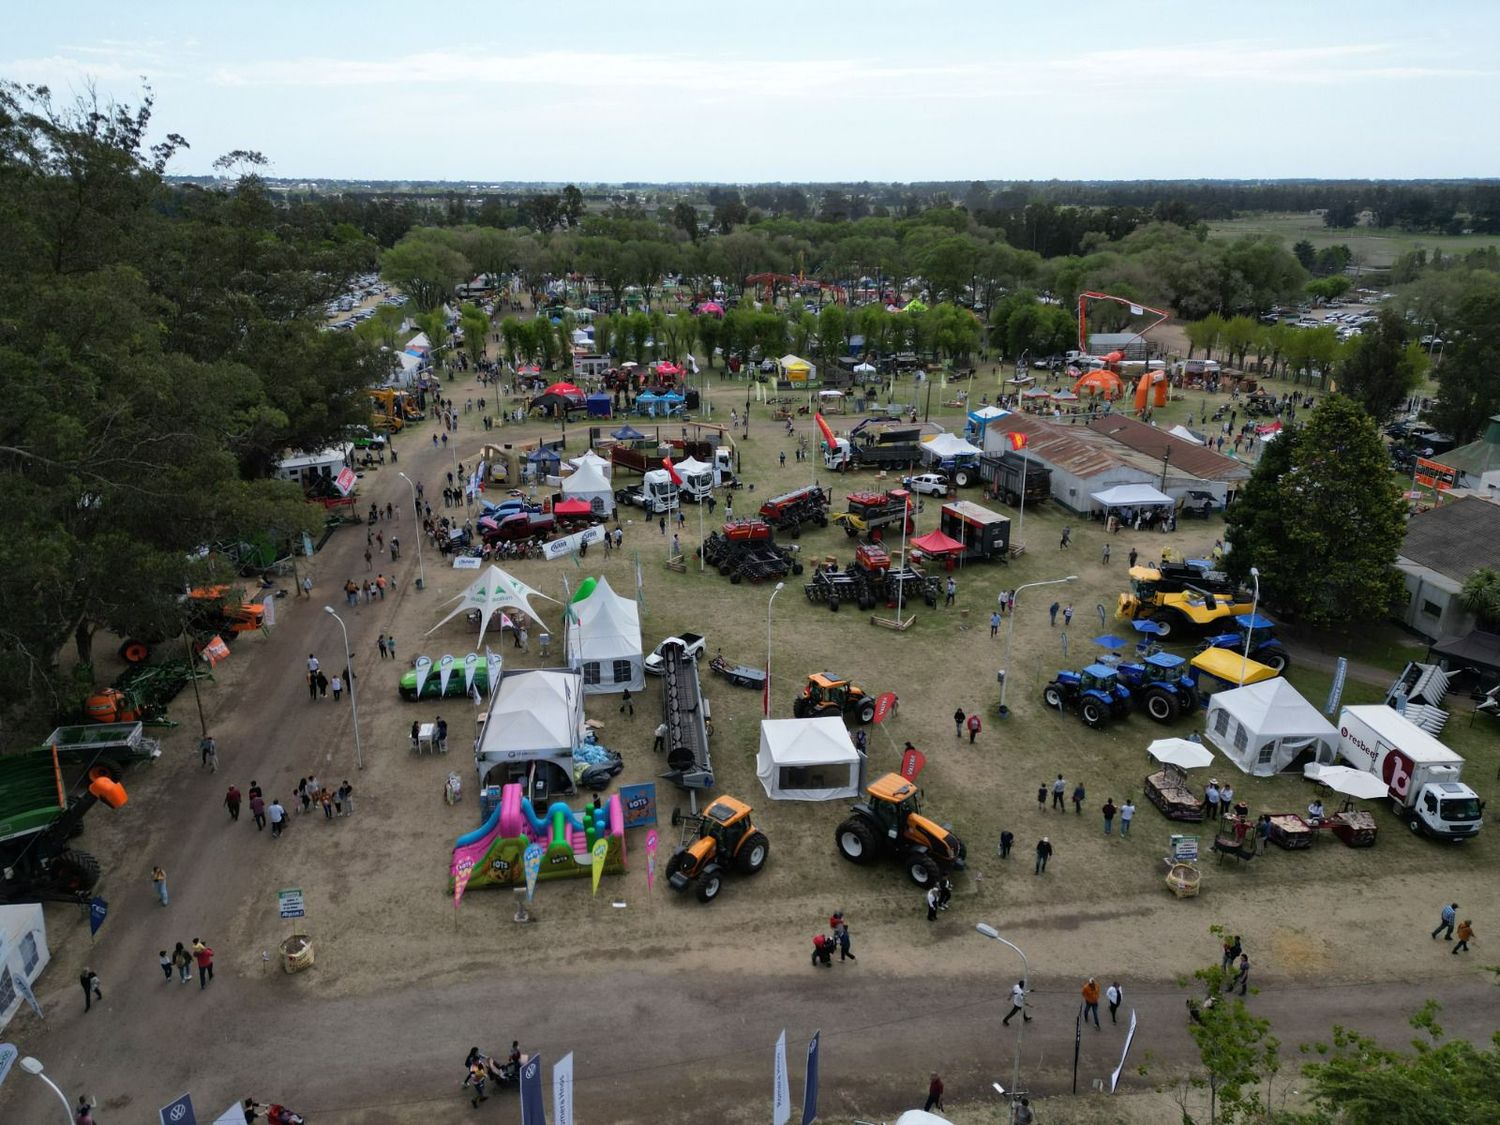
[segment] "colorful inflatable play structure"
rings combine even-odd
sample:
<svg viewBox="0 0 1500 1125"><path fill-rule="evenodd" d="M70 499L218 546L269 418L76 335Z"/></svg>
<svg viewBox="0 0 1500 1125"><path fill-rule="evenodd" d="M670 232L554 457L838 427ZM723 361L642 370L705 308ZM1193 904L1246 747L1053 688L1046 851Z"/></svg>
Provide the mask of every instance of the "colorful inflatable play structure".
<svg viewBox="0 0 1500 1125"><path fill-rule="evenodd" d="M448 885L453 890L453 871L472 862L468 888L491 886L525 886L522 857L529 844L536 843L544 849L537 880L589 876L591 872L591 849L601 839L608 846L603 870L607 875L626 871L626 847L623 805L618 795L611 795L601 808L576 812L563 802L553 802L539 816L519 783L504 785L499 802L483 825L455 841Z"/></svg>
<svg viewBox="0 0 1500 1125"><path fill-rule="evenodd" d="M1167 406L1169 394L1168 376L1164 370L1146 370L1141 376L1136 386L1134 406L1137 413L1144 413L1148 405L1148 398L1154 392L1154 405L1159 408Z"/></svg>

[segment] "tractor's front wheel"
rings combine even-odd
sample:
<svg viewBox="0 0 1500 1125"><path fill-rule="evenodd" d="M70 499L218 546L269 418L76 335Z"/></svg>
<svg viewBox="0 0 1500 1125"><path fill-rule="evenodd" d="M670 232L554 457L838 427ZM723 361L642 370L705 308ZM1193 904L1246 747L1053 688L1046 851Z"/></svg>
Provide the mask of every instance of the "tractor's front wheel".
<svg viewBox="0 0 1500 1125"><path fill-rule="evenodd" d="M874 832L865 821L856 817L851 818L840 824L836 831L836 843L840 852L844 858L856 864L867 865L874 862L876 858L876 841Z"/></svg>
<svg viewBox="0 0 1500 1125"><path fill-rule="evenodd" d="M1166 691L1158 689L1147 692L1144 697L1144 706L1149 717L1158 723L1168 723L1176 720L1179 714L1179 703L1173 695Z"/></svg>
<svg viewBox="0 0 1500 1125"><path fill-rule="evenodd" d="M716 869L711 869L699 877L694 884L694 891L699 901L703 903L710 903L717 897L722 888L722 873Z"/></svg>
<svg viewBox="0 0 1500 1125"><path fill-rule="evenodd" d="M743 842L736 859L736 867L743 874L749 875L757 873L764 867L769 853L769 841L763 833L755 831Z"/></svg>
<svg viewBox="0 0 1500 1125"><path fill-rule="evenodd" d="M1047 685L1044 691L1044 703L1051 708L1058 709L1063 706L1064 698L1060 685L1054 682Z"/></svg>
<svg viewBox="0 0 1500 1125"><path fill-rule="evenodd" d="M926 888L934 885L941 879L941 870L936 862L930 855L922 854L916 854L907 857L906 866L907 872L912 881L920 887Z"/></svg>
<svg viewBox="0 0 1500 1125"><path fill-rule="evenodd" d="M1106 707L1097 700L1090 698L1082 701L1079 708L1079 713L1083 722L1092 728L1102 727L1108 719L1109 713Z"/></svg>
<svg viewBox="0 0 1500 1125"><path fill-rule="evenodd" d="M673 875L690 873L693 863L693 855L689 852L684 850L676 853L669 859L666 872L669 879Z"/></svg>
<svg viewBox="0 0 1500 1125"><path fill-rule="evenodd" d="M875 713L875 704L873 700L865 699L859 706L857 712L857 717L860 723L867 724L873 721Z"/></svg>
<svg viewBox="0 0 1500 1125"><path fill-rule="evenodd" d="M1290 663L1290 659L1286 650L1279 645L1271 645L1255 653L1253 658L1258 662L1272 668L1278 675L1283 674Z"/></svg>
<svg viewBox="0 0 1500 1125"><path fill-rule="evenodd" d="M1170 614L1164 614L1150 618L1157 628L1157 641L1166 642L1178 631L1175 616Z"/></svg>

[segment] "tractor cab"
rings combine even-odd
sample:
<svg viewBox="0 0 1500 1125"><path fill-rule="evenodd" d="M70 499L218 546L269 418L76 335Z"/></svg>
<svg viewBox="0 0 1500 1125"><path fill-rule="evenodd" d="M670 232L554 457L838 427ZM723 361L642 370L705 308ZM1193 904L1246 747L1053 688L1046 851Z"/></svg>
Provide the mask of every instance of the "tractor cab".
<svg viewBox="0 0 1500 1125"><path fill-rule="evenodd" d="M1239 632L1242 643L1247 639L1253 651L1274 640L1275 622L1259 613L1238 615L1234 619L1234 623Z"/></svg>
<svg viewBox="0 0 1500 1125"><path fill-rule="evenodd" d="M1147 657L1143 664L1144 682L1149 684L1174 683L1184 679L1187 662L1184 657L1162 652L1157 652Z"/></svg>
<svg viewBox="0 0 1500 1125"><path fill-rule="evenodd" d="M719 851L726 855L734 855L746 833L755 830L750 818L752 808L734 797L720 796L703 814L702 835L712 838Z"/></svg>
<svg viewBox="0 0 1500 1125"><path fill-rule="evenodd" d="M861 543L856 547L855 556L855 565L859 568L866 571L882 571L889 570L892 561L889 552L882 546L872 543Z"/></svg>
<svg viewBox="0 0 1500 1125"><path fill-rule="evenodd" d="M920 789L894 772L879 778L866 789L870 810L889 839L897 839L902 833L908 817L920 814Z"/></svg>
<svg viewBox="0 0 1500 1125"><path fill-rule="evenodd" d="M1129 574L1132 594L1143 603L1151 601L1156 595L1162 576L1160 571L1155 568L1142 566L1130 567Z"/></svg>
<svg viewBox="0 0 1500 1125"><path fill-rule="evenodd" d="M1097 692L1111 697L1119 683L1118 671L1114 668L1100 664L1092 664L1081 670L1079 683L1080 689L1085 692Z"/></svg>

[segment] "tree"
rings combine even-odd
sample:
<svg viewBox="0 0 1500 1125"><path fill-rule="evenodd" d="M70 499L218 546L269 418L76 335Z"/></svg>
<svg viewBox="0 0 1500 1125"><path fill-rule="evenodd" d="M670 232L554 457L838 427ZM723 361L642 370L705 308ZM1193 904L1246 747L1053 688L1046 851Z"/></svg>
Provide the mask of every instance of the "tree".
<svg viewBox="0 0 1500 1125"><path fill-rule="evenodd" d="M1302 427L1283 430L1265 449L1237 502L1228 509L1226 533L1234 548L1225 561L1230 575L1247 583L1251 566L1258 568L1263 601L1316 628L1384 618L1400 591L1402 582L1393 565L1406 531L1399 483L1390 475L1386 450L1376 423L1352 399L1335 394L1323 397Z"/></svg>
<svg viewBox="0 0 1500 1125"><path fill-rule="evenodd" d="M471 275L471 268L467 259L452 243L456 240L451 232L422 228L409 233L398 243L381 256L381 276L404 292L419 311L428 311L440 307L453 292L455 287Z"/></svg>
<svg viewBox="0 0 1500 1125"><path fill-rule="evenodd" d="M1352 343L1349 351L1336 368L1336 385L1339 392L1353 399L1378 423L1384 423L1420 384L1425 370L1426 358L1420 346L1406 341L1405 323L1397 312L1387 309L1379 314L1376 324L1368 327Z"/></svg>
<svg viewBox="0 0 1500 1125"><path fill-rule="evenodd" d="M1429 414L1430 421L1462 443L1475 439L1493 415L1500 414L1500 277L1480 274L1473 277L1455 304L1452 317L1445 329L1449 341L1438 375L1441 391Z"/></svg>
<svg viewBox="0 0 1500 1125"><path fill-rule="evenodd" d="M699 225L697 209L690 203L684 200L676 203L672 213L672 225L685 233L690 241L697 243L699 236Z"/></svg>
<svg viewBox="0 0 1500 1125"><path fill-rule="evenodd" d="M1348 291L1353 285L1352 279L1345 275L1337 274L1308 282L1304 287L1304 291L1308 296L1326 301L1336 299Z"/></svg>
<svg viewBox="0 0 1500 1125"><path fill-rule="evenodd" d="M1293 245L1292 252L1304 269L1311 270L1315 259L1316 251L1312 243L1304 238Z"/></svg>
<svg viewBox="0 0 1500 1125"><path fill-rule="evenodd" d="M1500 573L1489 567L1481 567L1467 578L1460 592L1460 603L1465 610L1476 617L1481 627L1490 630L1500 629Z"/></svg>

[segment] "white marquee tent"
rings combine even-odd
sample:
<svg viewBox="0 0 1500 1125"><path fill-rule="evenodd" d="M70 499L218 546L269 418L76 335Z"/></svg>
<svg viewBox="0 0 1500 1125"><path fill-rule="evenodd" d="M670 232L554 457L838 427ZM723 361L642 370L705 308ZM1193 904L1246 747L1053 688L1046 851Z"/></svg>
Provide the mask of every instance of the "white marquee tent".
<svg viewBox="0 0 1500 1125"><path fill-rule="evenodd" d="M505 674L491 703L474 755L481 785L492 768L508 766L519 768L534 760L551 761L572 780L573 748L581 742L584 728L583 692L578 672L543 669L533 669Z"/></svg>
<svg viewBox="0 0 1500 1125"><path fill-rule="evenodd" d="M949 433L941 433L922 443L922 452L932 458L940 459L965 455L974 456L981 454L983 450L955 434Z"/></svg>
<svg viewBox="0 0 1500 1125"><path fill-rule="evenodd" d="M796 719L762 720L757 774L767 794L773 799L819 801L852 798L859 794L864 758L854 746L842 719L836 715Z"/></svg>
<svg viewBox="0 0 1500 1125"><path fill-rule="evenodd" d="M1309 761L1328 766L1337 760L1338 730L1286 680L1279 677L1217 693L1210 698L1205 736L1232 763L1251 776L1269 776L1288 770L1301 770Z"/></svg>
<svg viewBox="0 0 1500 1125"><path fill-rule="evenodd" d="M603 577L589 596L571 607L576 620L568 626L567 651L570 664L581 672L586 695L644 690L644 657L638 605L634 600L616 594Z"/></svg>
<svg viewBox="0 0 1500 1125"><path fill-rule="evenodd" d="M1091 499L1105 509L1174 506L1176 501L1149 484L1121 484L1104 491L1091 494Z"/></svg>
<svg viewBox="0 0 1500 1125"><path fill-rule="evenodd" d="M569 462L575 469L584 467L586 465L592 465L596 467L608 478L612 475L612 462L590 449Z"/></svg>
<svg viewBox="0 0 1500 1125"><path fill-rule="evenodd" d="M596 514L607 517L615 510L614 492L609 478L598 465L585 459L580 459L578 466L573 473L562 479L561 491L565 499L575 499L587 502Z"/></svg>
<svg viewBox="0 0 1500 1125"><path fill-rule="evenodd" d="M536 614L529 601L534 596L556 601L523 583L500 568L492 565L484 572L463 592L453 598L459 605L425 634L430 635L448 621L461 614L476 610L480 615L480 631L476 646L482 644L484 634L493 619L505 609L519 610L545 629L547 624Z"/></svg>

